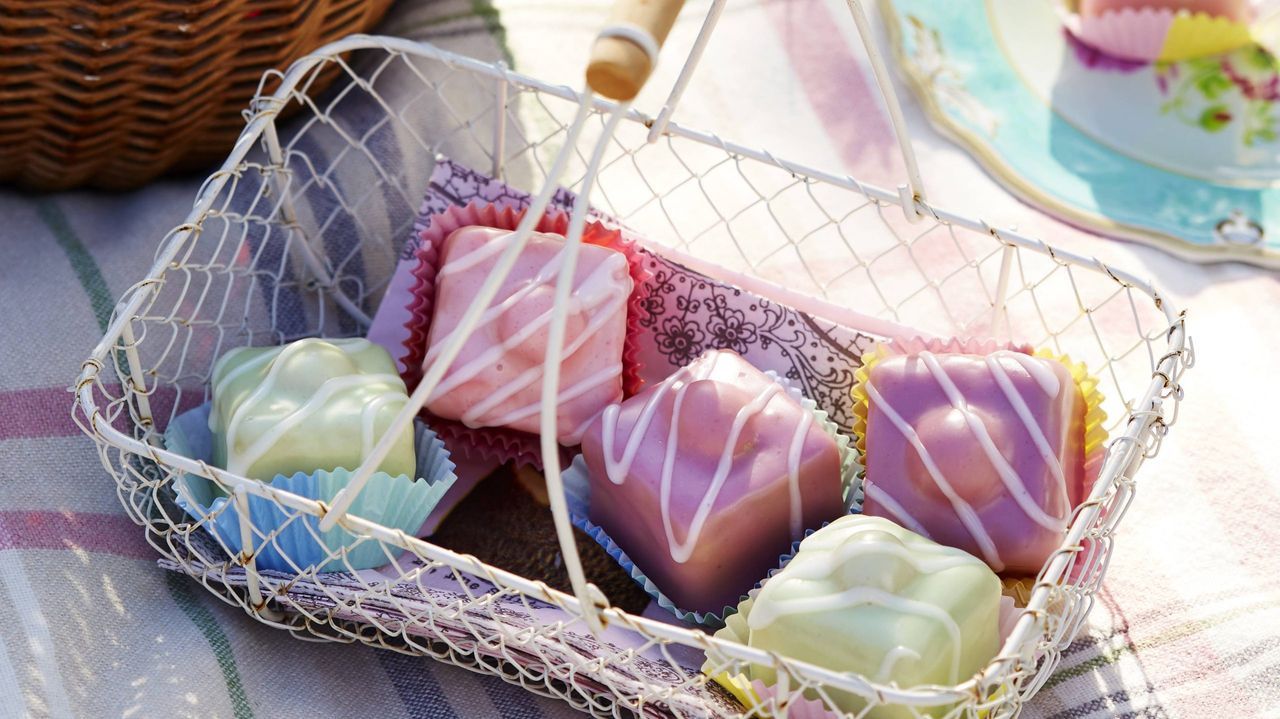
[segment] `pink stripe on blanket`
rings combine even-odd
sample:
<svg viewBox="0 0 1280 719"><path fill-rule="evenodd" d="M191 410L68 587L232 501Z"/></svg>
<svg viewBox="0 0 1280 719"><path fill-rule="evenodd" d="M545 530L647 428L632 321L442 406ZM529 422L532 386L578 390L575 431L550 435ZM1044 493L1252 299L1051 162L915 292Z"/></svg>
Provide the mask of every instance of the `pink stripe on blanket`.
<svg viewBox="0 0 1280 719"><path fill-rule="evenodd" d="M71 416L74 396L63 386L12 390L0 392L0 440L27 438L43 438L73 436L82 433ZM172 412L177 394L171 387L157 387L151 394L151 410L162 430ZM201 391L187 391L179 402L179 411L190 409L204 401ZM127 431L128 420L126 412L116 417L114 424L118 430ZM120 385L105 385L106 392L115 398L120 395ZM105 404L107 400L99 391L96 398L100 405ZM107 408L100 406L100 410L105 412Z"/></svg>
<svg viewBox="0 0 1280 719"><path fill-rule="evenodd" d="M7 439L70 436L79 432L70 414L73 398L70 392L63 386L14 390L0 393L0 440Z"/></svg>
<svg viewBox="0 0 1280 719"><path fill-rule="evenodd" d="M126 516L116 514L33 510L29 511L0 511L0 550L67 550L78 549L89 552L111 554L128 558L154 560L158 554L144 541L143 530Z"/></svg>
<svg viewBox="0 0 1280 719"><path fill-rule="evenodd" d="M823 0L768 0L763 6L791 63L811 107L839 152L840 168L866 181L892 185L905 180L905 171L894 150L896 146L891 127L884 113L884 105L879 92L863 69L865 63L860 52L856 57L850 44L858 42L852 19L845 14L835 15Z"/></svg>

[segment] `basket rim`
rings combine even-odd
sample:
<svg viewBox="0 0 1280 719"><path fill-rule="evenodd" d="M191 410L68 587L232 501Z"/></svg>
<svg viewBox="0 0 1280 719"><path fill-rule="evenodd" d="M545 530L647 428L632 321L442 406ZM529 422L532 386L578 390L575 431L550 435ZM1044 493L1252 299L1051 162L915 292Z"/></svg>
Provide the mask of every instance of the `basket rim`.
<svg viewBox="0 0 1280 719"><path fill-rule="evenodd" d="M1052 588L1062 579L1087 530L1098 520L1108 491L1132 491L1133 475L1144 460L1153 455L1181 400L1180 374L1194 363L1194 348L1186 329L1186 313L1164 298L1151 283L1093 257L1081 255L1012 230L997 229L981 219L938 208L916 197L908 209L903 194L779 158L768 152L729 142L717 135L671 122L662 134L687 139L863 195L876 204L924 214L942 225L955 225L994 237L1009 252L1016 248L1047 256L1055 263L1104 274L1119 285L1145 294L1168 321L1165 351L1139 400L1128 407L1126 431L1110 439L1105 462L1091 494L1076 508L1062 543L1039 574L1026 608L998 654L977 675L953 686L926 685L907 689L877 683L852 672L838 672L795 659L786 659L786 666L834 688L914 707L981 699L983 686L1004 681L1042 634L1035 619L1049 608ZM329 44L294 62L284 74L269 70L268 75L282 78L274 93L251 101L247 123L224 163L201 184L188 217L167 233L146 276L123 292L106 331L85 360L72 390L80 428L96 442L151 459L161 466L206 477L235 491L271 499L286 507L322 517L327 508L322 504L178 455L115 429L96 405L94 386L114 349L119 348L138 366L130 322L133 315L158 290L166 270L193 233L199 233L216 197L239 171L250 150L267 134L275 135L274 121L292 93L315 67L325 62L345 63L338 55L358 50L375 50L429 59L581 105L585 96L567 86L551 84L507 68L504 63L487 63L421 42L392 37L355 34ZM402 548L459 570L488 576L517 591L547 600L582 618L586 614L576 597L523 577L347 513L338 523L350 531ZM776 664L773 653L611 608L591 608L605 623L615 623L665 640L696 647L714 647L726 657L749 663ZM655 118L632 107L624 118L648 126ZM593 109L604 114L617 107L612 101L592 98ZM128 389L144 396L142 376L127 378ZM669 248L654 246L661 255Z"/></svg>

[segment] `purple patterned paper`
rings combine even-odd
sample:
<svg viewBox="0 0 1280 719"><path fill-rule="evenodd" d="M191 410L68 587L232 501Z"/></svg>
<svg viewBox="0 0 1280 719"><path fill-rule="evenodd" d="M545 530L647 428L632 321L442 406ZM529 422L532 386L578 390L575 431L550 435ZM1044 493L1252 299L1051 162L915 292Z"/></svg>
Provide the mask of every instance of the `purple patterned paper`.
<svg viewBox="0 0 1280 719"><path fill-rule="evenodd" d="M794 381L846 432L852 431L853 419L850 394L861 355L882 338L820 319L694 271L660 255L640 234L593 210L592 218L618 226L632 239L636 239L653 279L637 289L648 314L640 320L642 377L645 382L658 382L708 349L733 349L762 370L772 370ZM398 361L403 354L407 310L419 233L435 214L452 205L460 206L477 201L522 208L530 204L530 195L443 157L438 159L412 233L401 253L401 261L370 329L368 338L387 348ZM575 195L562 188L553 196L552 207L569 212Z"/></svg>
<svg viewBox="0 0 1280 719"><path fill-rule="evenodd" d="M818 319L745 290L721 283L650 252L645 259L653 280L641 290L643 304L650 313L638 323L646 341L641 342L642 375L646 381L659 381L709 349L729 349L737 352L758 368L774 371L798 384L806 396L812 398L844 432L852 432L853 419L850 393L861 356L881 338Z"/></svg>

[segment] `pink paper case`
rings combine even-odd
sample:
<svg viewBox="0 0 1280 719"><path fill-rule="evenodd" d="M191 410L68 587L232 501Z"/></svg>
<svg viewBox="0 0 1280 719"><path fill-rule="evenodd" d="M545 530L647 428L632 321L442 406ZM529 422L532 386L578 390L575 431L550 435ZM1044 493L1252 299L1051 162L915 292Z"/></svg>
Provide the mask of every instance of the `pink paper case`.
<svg viewBox="0 0 1280 719"><path fill-rule="evenodd" d="M451 206L429 217L420 233L410 301L406 308L411 316L405 324L407 335L401 360L406 368L402 375L411 393L421 380L434 308L436 277L440 267L444 242L454 231L464 227L479 226L515 231L524 217L526 210L474 201L464 206ZM598 221L587 221L581 242L618 251L626 257L633 288L627 304L626 333L622 356L622 381L624 397L634 394L642 387L637 326L642 312L639 289L650 279L634 240ZM540 441L536 435L506 428L470 428L461 423L432 416L423 411L448 446L468 447L484 456L500 462L510 461L542 468ZM569 227L569 214L550 208L533 228L538 232L567 235Z"/></svg>
<svg viewBox="0 0 1280 719"><path fill-rule="evenodd" d="M1069 31L1086 44L1112 57L1138 62L1177 61L1222 54L1247 44L1250 38L1249 25L1253 13L1248 3L1223 0L1197 0L1190 2L1115 0L1080 0L1079 4L1065 3L1062 7L1063 22Z"/></svg>
<svg viewBox="0 0 1280 719"><path fill-rule="evenodd" d="M1078 0L1078 10L1080 14L1087 17L1098 16L1106 13L1146 8L1159 10L1184 11L1194 14L1202 14L1214 17L1224 17L1243 23L1251 22L1254 14L1252 4L1247 0Z"/></svg>
<svg viewBox="0 0 1280 719"><path fill-rule="evenodd" d="M1131 61L1152 62L1159 57L1169 30L1173 22L1173 12L1144 8L1139 10L1128 9L1091 16L1068 15L1066 27L1084 43L1111 56Z"/></svg>

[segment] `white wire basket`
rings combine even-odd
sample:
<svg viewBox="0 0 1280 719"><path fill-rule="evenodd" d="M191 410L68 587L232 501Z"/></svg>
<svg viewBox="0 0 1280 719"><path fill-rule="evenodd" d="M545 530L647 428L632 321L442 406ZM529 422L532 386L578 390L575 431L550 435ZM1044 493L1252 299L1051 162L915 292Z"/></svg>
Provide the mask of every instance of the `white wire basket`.
<svg viewBox="0 0 1280 719"><path fill-rule="evenodd" d="M192 575L220 599L300 638L362 643L434 658L498 676L598 716L781 716L816 706L842 716L832 698L839 691L866 699L859 716L1008 717L1035 694L1086 617L1102 579L1141 464L1156 453L1177 412L1182 372L1193 362L1184 316L1148 284L1133 275L900 191L877 188L665 121L628 109L606 146L596 181L595 207L644 235L653 251L838 323L845 308L937 336L1004 336L1071 355L1102 381L1111 437L1102 474L1091 496L1077 508L1059 549L1045 566L1011 636L983 672L954 686L896 688L613 608L595 594L574 596L347 513L338 525L388 554L406 549L405 559L377 572L322 574L306 567L291 575L257 569L253 554L233 552L204 529L213 517L192 518L175 504L175 480L185 473L205 477L224 487L243 518L251 495L272 501L290 521L326 516L329 507L165 450L161 434L182 409L206 401L213 362L233 346L278 344L305 337L361 336L388 285L437 157L444 155L524 190L537 191L585 98L580 93L422 43L357 35L326 47L270 78L277 88L253 99L245 130L226 162L201 187L189 217L161 241L150 269L119 301L109 329L87 359L76 384L75 418L97 445L123 504L169 569ZM750 663L776 668L778 692L753 707L739 706L699 671L704 659L715 669L739 674ZM346 82L319 98L308 93L312 81L332 66L341 69ZM603 137L611 103L592 100L587 136ZM574 153L561 184L579 189L589 160ZM272 541L271 529L240 522L241 537ZM277 114L294 103L303 117L278 128Z"/></svg>

